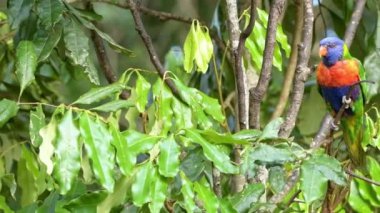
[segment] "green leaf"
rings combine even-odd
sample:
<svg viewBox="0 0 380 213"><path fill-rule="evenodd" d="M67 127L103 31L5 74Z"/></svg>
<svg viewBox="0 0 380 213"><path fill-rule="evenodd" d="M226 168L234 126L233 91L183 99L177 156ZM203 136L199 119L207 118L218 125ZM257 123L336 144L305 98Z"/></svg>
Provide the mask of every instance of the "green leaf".
<svg viewBox="0 0 380 213"><path fill-rule="evenodd" d="M145 78L140 74L138 74L138 77L136 81L136 91L135 89L136 95L136 106L139 112L141 113L145 111L145 108L148 102L148 95L151 87L149 82L145 80Z"/></svg>
<svg viewBox="0 0 380 213"><path fill-rule="evenodd" d="M88 39L84 32L82 31L76 22L72 19L68 19L65 23L64 30L64 40L67 50L66 55L72 60L73 64L78 65L85 67L87 64L87 57L89 57L89 50Z"/></svg>
<svg viewBox="0 0 380 213"><path fill-rule="evenodd" d="M114 83L107 86L96 88L94 88L82 95L72 104L91 104L102 100L121 91L123 89L122 85L118 83Z"/></svg>
<svg viewBox="0 0 380 213"><path fill-rule="evenodd" d="M196 206L194 202L194 197L195 197L193 189L193 184L186 176L183 172L180 172L181 179L182 183L181 192L183 196L184 202L184 206L187 212L193 212Z"/></svg>
<svg viewBox="0 0 380 213"><path fill-rule="evenodd" d="M372 212L372 207L370 203L361 196L358 189L358 185L355 181L351 181L350 191L350 195L349 196L348 201L351 207L357 212Z"/></svg>
<svg viewBox="0 0 380 213"><path fill-rule="evenodd" d="M215 194L212 192L211 187L207 182L205 178L204 178L199 182L195 182L194 185L194 190L197 194L198 199L202 201L205 209L206 209L206 212L208 212L212 213L217 212L219 206L219 202Z"/></svg>
<svg viewBox="0 0 380 213"><path fill-rule="evenodd" d="M108 194L103 191L94 191L87 193L79 195L81 196L76 197L68 202L64 207L64 208L70 210L67 212L81 212L79 213L86 212L84 213L96 212L98 204L103 200L104 200L107 195Z"/></svg>
<svg viewBox="0 0 380 213"><path fill-rule="evenodd" d="M11 20L11 24L13 29L17 28L21 22L29 17L34 1L35 0L9 0L8 3L8 8Z"/></svg>
<svg viewBox="0 0 380 213"><path fill-rule="evenodd" d="M130 189L131 185L131 178L129 177L122 176L115 184L115 189L113 193L107 195L107 196L102 202L97 205L97 211L95 212L110 212L113 207L124 204L127 193L125 192Z"/></svg>
<svg viewBox="0 0 380 213"><path fill-rule="evenodd" d="M213 44L209 35L208 30L206 27L201 27L199 23L196 26L196 34L198 43L198 47L197 52L195 55L195 62L197 66L197 71L204 73L207 71L209 62L212 56L213 52ZM204 32L202 28L206 29Z"/></svg>
<svg viewBox="0 0 380 213"><path fill-rule="evenodd" d="M212 123L211 122L205 113L205 112L210 115L216 120L220 122L224 121L224 116L221 111L221 107L216 99L211 98L196 89L187 87L178 79L173 80L177 87L181 97L191 108L193 113L194 117L199 125L204 129L208 129L212 127Z"/></svg>
<svg viewBox="0 0 380 213"><path fill-rule="evenodd" d="M185 157L185 158L181 160L181 169L191 181L195 182L195 181L199 180L200 177L205 169L207 163L207 159L204 157L202 149L200 147L196 147L198 148L191 149Z"/></svg>
<svg viewBox="0 0 380 213"><path fill-rule="evenodd" d="M282 71L282 56L281 51L278 44L276 42L275 45L273 55L273 66L277 68L280 71Z"/></svg>
<svg viewBox="0 0 380 213"><path fill-rule="evenodd" d="M39 133L40 130L46 125L45 120L45 116L43 112L42 107L41 105L38 105L35 111L30 111L30 115L29 132L30 137L32 144L36 147L40 146L40 145L42 142L42 138Z"/></svg>
<svg viewBox="0 0 380 213"><path fill-rule="evenodd" d="M105 112L115 112L121 109L127 109L136 105L129 99L127 100L117 100L105 103L105 104L92 108L92 110L100 111Z"/></svg>
<svg viewBox="0 0 380 213"><path fill-rule="evenodd" d="M168 184L164 178L160 176L156 170L153 173L151 192L151 197L152 199L149 205L150 212L155 213L159 213L163 206L164 206L164 202L167 196Z"/></svg>
<svg viewBox="0 0 380 213"><path fill-rule="evenodd" d="M174 113L175 125L177 129L184 129L191 128L194 126L192 122L192 113L191 109L176 98L173 98L172 101L172 105L171 107Z"/></svg>
<svg viewBox="0 0 380 213"><path fill-rule="evenodd" d="M197 23L199 22L193 21L184 43L184 48L183 46L184 52L184 67L185 71L189 73L192 71L194 64L194 60L198 51L198 44L196 32L195 27L196 22Z"/></svg>
<svg viewBox="0 0 380 213"><path fill-rule="evenodd" d="M232 135L232 137L238 140L245 140L252 141L256 141L257 139L262 133L260 130L254 129L249 129L245 130L242 130Z"/></svg>
<svg viewBox="0 0 380 213"><path fill-rule="evenodd" d="M270 187L275 194L279 193L280 192L284 189L286 183L285 180L285 172L283 168L279 166L274 166L276 167L271 167L269 171L269 183Z"/></svg>
<svg viewBox="0 0 380 213"><path fill-rule="evenodd" d="M121 171L124 175L128 175L132 171L133 165L133 160L131 157L131 152L128 151L128 146L127 142L114 123L110 123L110 131L112 135L113 138L112 143L113 145L116 149L116 160L118 164Z"/></svg>
<svg viewBox="0 0 380 213"><path fill-rule="evenodd" d="M222 213L238 213L238 212L233 206L233 205L229 199L225 198L219 201L220 205L220 209Z"/></svg>
<svg viewBox="0 0 380 213"><path fill-rule="evenodd" d="M261 143L255 147L250 154L249 161L254 162L254 161L258 161L265 164L274 164L278 163L282 164L286 162L293 161L295 160L295 157L289 149L282 149L272 146L265 144Z"/></svg>
<svg viewBox="0 0 380 213"><path fill-rule="evenodd" d="M202 130L192 129L195 131L199 133L209 142L217 144L237 144L246 145L251 144L246 140L237 138L228 133L219 133L212 129Z"/></svg>
<svg viewBox="0 0 380 213"><path fill-rule="evenodd" d="M0 210L1 210L5 213L11 213L15 211L11 211L13 210L7 205L6 200L4 196L0 195Z"/></svg>
<svg viewBox="0 0 380 213"><path fill-rule="evenodd" d="M191 141L199 144L202 146L203 152L207 159L213 162L216 167L222 172L227 173L236 174L239 172L239 168L231 163L229 156L218 148L216 145L211 144L207 141L198 133L194 131L187 129L189 130L185 130L185 136L191 140Z"/></svg>
<svg viewBox="0 0 380 213"><path fill-rule="evenodd" d="M136 161L135 156L136 158L137 154L149 152L161 137L155 136L146 135L133 130L128 130L122 133L128 144L128 151L134 156L133 159L133 163L137 162Z"/></svg>
<svg viewBox="0 0 380 213"><path fill-rule="evenodd" d="M286 57L288 57L290 56L291 48L287 40L287 36L286 35L283 31L283 29L281 25L279 25L277 26L276 37L276 41L280 44L282 49L285 51Z"/></svg>
<svg viewBox="0 0 380 213"><path fill-rule="evenodd" d="M163 139L160 144L160 154L158 158L159 173L164 176L167 177L175 177L179 170L180 161L179 163L180 148L176 142L173 135L171 135L168 137Z"/></svg>
<svg viewBox="0 0 380 213"><path fill-rule="evenodd" d="M157 135L166 135L172 126L173 110L171 109L171 105L173 97L173 96L169 88L162 82L159 78L153 86L153 95L155 99L156 115L156 120L152 130L150 134Z"/></svg>
<svg viewBox="0 0 380 213"><path fill-rule="evenodd" d="M329 156L325 154L313 154L311 158L303 162L312 164L316 166L315 169L322 173L328 180L333 180L336 184L341 185L345 185L346 183L346 177L344 172L341 166L339 161L334 158Z"/></svg>
<svg viewBox="0 0 380 213"><path fill-rule="evenodd" d="M317 166L317 165L310 163L306 161L302 164L301 169L301 189L304 195L305 201L305 202L309 204L314 201L320 199L322 199L325 195L327 189L327 185L328 179L322 174L318 171Z"/></svg>
<svg viewBox="0 0 380 213"><path fill-rule="evenodd" d="M53 50L57 45L60 40L62 32L63 27L61 24L57 24L57 25L49 30L39 30L33 40L34 46L35 44L35 49L38 60L38 62L45 61L50 55Z"/></svg>
<svg viewBox="0 0 380 213"><path fill-rule="evenodd" d="M267 124L264 128L262 134L259 139L259 141L276 138L278 137L278 133L282 123L284 122L284 119L280 117L278 117Z"/></svg>
<svg viewBox="0 0 380 213"><path fill-rule="evenodd" d="M367 79L369 79L375 82L375 84L369 84L368 87L368 100L373 96L379 93L380 91L380 76L378 75L380 66L380 56L379 52L374 50L369 54L366 57L363 64L365 69ZM377 35L379 42L380 40L380 29L378 26L378 31Z"/></svg>
<svg viewBox="0 0 380 213"><path fill-rule="evenodd" d="M95 68L90 58L90 51L88 38L78 25L74 19L68 19L65 24L64 29L64 40L66 48L67 49L66 54L71 60L74 65L77 65L83 68L89 79L93 84L99 85L99 78Z"/></svg>
<svg viewBox="0 0 380 213"><path fill-rule="evenodd" d="M230 198L230 201L234 207L238 212L244 212L248 211L252 203L258 202L261 196L264 192L265 191L265 187L261 184L257 183L259 184L250 184L242 191Z"/></svg>
<svg viewBox="0 0 380 213"><path fill-rule="evenodd" d="M38 181L40 174L37 161L36 160L33 153L24 145L22 147L22 152L20 161L18 162L17 173L17 181L18 185L21 189L21 197L20 202L23 207L32 203L36 201L38 197L39 193L39 188L44 186L39 186Z"/></svg>
<svg viewBox="0 0 380 213"><path fill-rule="evenodd" d="M46 165L46 171L48 175L51 175L54 167L52 159L51 159L54 153L55 149L54 145L53 144L57 134L56 132L57 128L57 124L54 118L50 121L50 123L49 124L42 128L39 132L41 139L42 137L42 142L39 148L39 158L42 163Z"/></svg>
<svg viewBox="0 0 380 213"><path fill-rule="evenodd" d="M373 158L369 156L368 156L366 160L367 168L367 172L368 170L371 177L374 181L380 182L380 164ZM373 189L374 189L379 200L380 200L380 187L378 186L372 185Z"/></svg>
<svg viewBox="0 0 380 213"><path fill-rule="evenodd" d="M4 124L8 122L12 117L16 116L17 113L19 109L17 103L11 100L6 99L2 99L0 102L0 128L4 126Z"/></svg>
<svg viewBox="0 0 380 213"><path fill-rule="evenodd" d="M199 94L196 94L202 97L202 99L197 103L200 103L205 112L216 120L216 121L223 122L225 118L222 112L221 107L217 99L213 98L210 97L199 91L196 92Z"/></svg>
<svg viewBox="0 0 380 213"><path fill-rule="evenodd" d="M358 189L359 192L362 198L367 201L374 207L380 207L380 201L378 198L378 194L377 196L376 192L371 184L363 180L359 179L357 179L353 180L357 183ZM357 174L361 176L364 176L358 171L356 171Z"/></svg>
<svg viewBox="0 0 380 213"><path fill-rule="evenodd" d="M152 164L149 160L148 162L144 164L137 168L138 169L135 175L135 179L133 183L131 188L132 196L132 200L135 206L141 207L144 204L151 201L152 200L151 187L153 175L152 177L151 173L154 169Z"/></svg>
<svg viewBox="0 0 380 213"><path fill-rule="evenodd" d="M48 197L44 200L43 204L38 208L36 212L38 213L42 213L49 212L49 210L54 210L57 203L60 198L60 196L58 192L54 191L55 192L51 192Z"/></svg>
<svg viewBox="0 0 380 213"><path fill-rule="evenodd" d="M82 17L84 13L79 11L75 8L70 5L71 4L66 3L67 8L70 10L86 28L93 30L103 39L106 41L107 41L111 48L112 48L116 51L124 54L128 56L133 55L133 52L130 50L120 45L107 34L98 29L96 26L87 20L83 18Z"/></svg>
<svg viewBox="0 0 380 213"><path fill-rule="evenodd" d="M16 72L17 78L20 83L20 96L21 96L24 90L35 78L34 74L36 70L37 64L37 57L34 44L30 41L21 41L18 45L16 51Z"/></svg>
<svg viewBox="0 0 380 213"><path fill-rule="evenodd" d="M58 125L58 137L55 146L54 170L53 174L59 185L59 190L61 194L65 194L71 189L74 182L78 175L80 168L81 145L78 140L79 131L73 120L72 111L70 108L65 114L62 120ZM51 135L45 137L53 137Z"/></svg>
<svg viewBox="0 0 380 213"><path fill-rule="evenodd" d="M53 26L61 19L64 7L64 6L61 0L39 0L37 4L37 13L39 17L39 19L41 23L45 28L49 28Z"/></svg>
<svg viewBox="0 0 380 213"><path fill-rule="evenodd" d="M108 192L112 192L114 187L113 169L114 165L114 154L111 146L112 136L108 131L105 126L99 119L93 120L87 113L83 113L80 117L80 130L87 153L91 160L92 164L92 168L95 175L102 185Z"/></svg>

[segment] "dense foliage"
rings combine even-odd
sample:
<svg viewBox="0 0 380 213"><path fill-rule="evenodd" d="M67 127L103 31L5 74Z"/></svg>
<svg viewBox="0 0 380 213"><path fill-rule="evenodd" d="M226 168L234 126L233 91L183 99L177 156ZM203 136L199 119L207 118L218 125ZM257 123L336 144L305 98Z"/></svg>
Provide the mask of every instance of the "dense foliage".
<svg viewBox="0 0 380 213"><path fill-rule="evenodd" d="M180 25L164 23L152 14L142 17L167 72L161 77L150 64L149 56L134 28L134 24L127 5L113 0L102 0L90 2L55 0L9 0L0 14L0 211L43 212L202 212L317 211L322 208L325 198L334 201L334 210L341 212L349 211L370 212L380 208L380 187L361 179L354 178L345 173L350 164L340 132L336 132L328 153L322 148L310 148L310 144L326 111L316 87L314 75L306 83L304 99L292 137L282 139L278 134L283 117L271 118L281 92L285 73L292 50L291 42L295 35L295 2L289 0L285 14L277 28L273 62L272 79L266 99L262 104L262 128L237 131L235 107L236 103L235 83L228 40L226 6L223 1L193 1L189 3L178 1L151 1L151 7L179 14L180 7L197 11L200 17ZM368 0L351 50L352 54L364 62L368 78L376 82L370 87L371 99L367 109L366 125L367 133L362 144L368 154L366 167L353 171L358 175L380 182L379 150L380 146L379 79L380 67L380 6L376 0ZM333 29L341 37L354 8L354 0L338 1L324 0L321 5L315 4L314 43L310 66L318 62L316 52L318 41ZM269 0L258 6L255 25L245 44L244 67L253 87L260 73L268 24ZM102 39L117 76L116 80L106 80L103 67L96 56L97 50L94 35ZM242 192L234 192L231 185L237 174L244 175L248 180ZM239 11L242 30L249 22L248 1L239 1L242 5ZM233 162L234 147L241 148L241 163ZM166 83L169 78L177 90L173 91Z"/></svg>

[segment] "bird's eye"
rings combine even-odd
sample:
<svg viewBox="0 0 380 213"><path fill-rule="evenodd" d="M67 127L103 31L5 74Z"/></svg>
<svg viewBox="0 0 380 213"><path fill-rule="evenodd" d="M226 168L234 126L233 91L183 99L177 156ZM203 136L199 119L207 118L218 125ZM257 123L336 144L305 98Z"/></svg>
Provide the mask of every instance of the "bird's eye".
<svg viewBox="0 0 380 213"><path fill-rule="evenodd" d="M336 44L329 44L328 46L329 48L333 48L336 47Z"/></svg>

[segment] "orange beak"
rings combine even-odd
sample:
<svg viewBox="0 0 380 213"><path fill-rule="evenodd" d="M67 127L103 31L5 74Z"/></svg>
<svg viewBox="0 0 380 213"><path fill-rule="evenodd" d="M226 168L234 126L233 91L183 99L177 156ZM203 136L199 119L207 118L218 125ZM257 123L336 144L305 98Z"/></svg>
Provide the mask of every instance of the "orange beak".
<svg viewBox="0 0 380 213"><path fill-rule="evenodd" d="M321 58L322 57L326 56L328 52L326 47L325 46L321 46L319 50L319 54Z"/></svg>

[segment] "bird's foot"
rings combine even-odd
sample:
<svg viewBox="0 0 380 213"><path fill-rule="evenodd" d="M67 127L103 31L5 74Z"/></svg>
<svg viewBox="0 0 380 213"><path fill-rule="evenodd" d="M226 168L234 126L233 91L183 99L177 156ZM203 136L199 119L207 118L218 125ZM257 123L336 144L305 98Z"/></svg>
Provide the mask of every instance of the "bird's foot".
<svg viewBox="0 0 380 213"><path fill-rule="evenodd" d="M348 98L345 96L342 97L342 102L345 106L346 110L347 109L352 105L352 99L350 98Z"/></svg>
<svg viewBox="0 0 380 213"><path fill-rule="evenodd" d="M333 120L333 122L331 122L331 126L334 131L338 131L339 129L339 123L336 124Z"/></svg>

